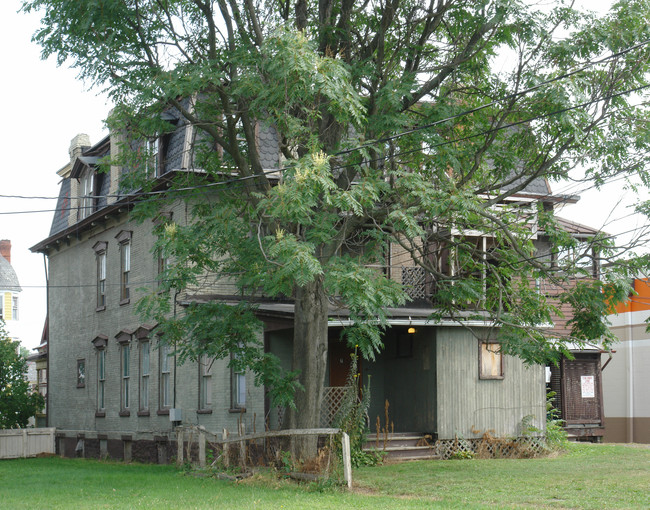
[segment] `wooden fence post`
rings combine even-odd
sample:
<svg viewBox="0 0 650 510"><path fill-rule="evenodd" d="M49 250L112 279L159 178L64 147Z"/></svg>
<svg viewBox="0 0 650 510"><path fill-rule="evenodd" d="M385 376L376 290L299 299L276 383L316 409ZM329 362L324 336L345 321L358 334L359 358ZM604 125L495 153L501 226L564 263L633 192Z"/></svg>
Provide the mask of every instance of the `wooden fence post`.
<svg viewBox="0 0 650 510"><path fill-rule="evenodd" d="M222 456L223 454L223 464L225 468L229 467L229 447L228 443L224 442ZM224 441L228 439L228 432L226 428L223 429L222 440Z"/></svg>
<svg viewBox="0 0 650 510"><path fill-rule="evenodd" d="M246 466L246 445L243 439L240 443L240 465L244 470ZM241 437L245 436L245 425L243 422L239 424L239 436Z"/></svg>
<svg viewBox="0 0 650 510"><path fill-rule="evenodd" d="M342 431L342 449L343 463L344 479L348 488L352 488L351 463L350 441L348 434Z"/></svg>
<svg viewBox="0 0 650 510"><path fill-rule="evenodd" d="M177 465L180 466L183 464L183 460L184 432L182 427L176 427L177 449Z"/></svg>
<svg viewBox="0 0 650 510"><path fill-rule="evenodd" d="M206 467L206 436L203 430L199 429L198 438L199 446L198 444L199 452L199 465L202 469Z"/></svg>

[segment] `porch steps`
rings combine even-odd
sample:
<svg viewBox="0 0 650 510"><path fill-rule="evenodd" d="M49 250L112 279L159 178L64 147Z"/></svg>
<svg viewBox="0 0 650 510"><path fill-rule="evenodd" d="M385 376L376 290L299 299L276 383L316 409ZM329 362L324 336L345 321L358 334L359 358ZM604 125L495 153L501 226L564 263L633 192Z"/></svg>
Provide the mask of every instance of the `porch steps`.
<svg viewBox="0 0 650 510"><path fill-rule="evenodd" d="M430 434L414 433L404 432L406 433L393 433L386 436L380 434L379 438L375 435L368 435L364 450L368 451L373 450L386 451L386 456L385 460L391 462L398 462L412 460L439 459L439 456L434 448L434 442Z"/></svg>

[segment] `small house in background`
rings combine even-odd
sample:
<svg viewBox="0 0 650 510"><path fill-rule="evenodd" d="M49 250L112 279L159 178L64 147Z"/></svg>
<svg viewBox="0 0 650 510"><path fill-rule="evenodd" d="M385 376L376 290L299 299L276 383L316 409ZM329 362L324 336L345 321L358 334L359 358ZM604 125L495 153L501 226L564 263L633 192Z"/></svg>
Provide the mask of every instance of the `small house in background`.
<svg viewBox="0 0 650 510"><path fill-rule="evenodd" d="M605 420L606 426L605 440L609 442L621 442L650 443L650 334L647 330L650 313L650 278L638 278L633 281L634 293L630 295L628 301L616 307L616 313L609 316L612 331L620 340L616 347L616 351L603 374L603 385Z"/></svg>
<svg viewBox="0 0 650 510"><path fill-rule="evenodd" d="M19 294L22 290L16 273L11 264L11 240L0 240L0 319L4 319L6 332L11 339L20 341L20 331Z"/></svg>
<svg viewBox="0 0 650 510"><path fill-rule="evenodd" d="M46 317L40 345L33 350L37 351L28 357L28 362L34 363L36 376L35 381L36 382L34 390L41 394L44 398L46 403L44 408L35 417L36 423L36 427L47 427L47 377L48 355L48 321Z"/></svg>
<svg viewBox="0 0 650 510"><path fill-rule="evenodd" d="M562 358L557 366L551 365L550 373L549 389L555 393L553 404L560 413L560 417L564 422L564 427L568 434L570 439L584 441L593 441L600 442L605 434L605 427L603 405L601 355L602 351L598 347L571 350L575 359Z"/></svg>

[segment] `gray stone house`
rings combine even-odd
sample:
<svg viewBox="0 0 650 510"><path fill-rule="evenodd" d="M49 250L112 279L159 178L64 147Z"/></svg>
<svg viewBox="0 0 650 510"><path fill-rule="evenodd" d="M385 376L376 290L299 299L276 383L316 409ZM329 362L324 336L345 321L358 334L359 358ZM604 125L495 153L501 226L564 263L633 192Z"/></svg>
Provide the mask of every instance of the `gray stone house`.
<svg viewBox="0 0 650 510"><path fill-rule="evenodd" d="M201 425L210 431L235 430L243 423L248 431L282 426L282 411L270 408L263 388L255 385L253 375L232 372L226 360L179 363L169 347L161 346L153 324L143 323L134 310L143 289L155 287L162 262L153 251L154 239L151 222L135 223L129 215L134 198L122 193L118 186L122 169L114 165L107 174L98 172L99 161L117 147L111 135L92 145L85 134L76 136L70 145L70 161L58 171L61 187L50 235L31 249L46 254L49 262L49 329L48 420L58 431L60 454L110 457L165 462L173 453L175 424ZM370 379L372 396L369 418L373 429L377 415L383 423L387 401L393 430L426 433L440 439L480 437L486 430L497 436L517 435L524 418L542 430L546 419L544 366L526 367L519 359L503 355L490 348L495 332L483 321L466 322L461 328L456 321L429 322L431 289L424 275L400 248L393 246L386 269L391 277L407 285L414 301L408 307L391 310L391 327L385 335L385 350L372 362L362 362L360 369L364 382ZM328 426L349 370L349 349L339 341L340 330L348 324L344 311L331 309L330 350L322 422ZM166 176L192 171L191 141L194 135L192 126L179 123L175 132L155 144L156 157L151 174L163 187ZM291 362L293 303L270 301L259 305L259 314L265 325L264 342L267 349L279 356L288 369ZM279 168L277 140L273 129L257 130L266 169ZM530 202L548 197L551 192L543 180L528 187L521 195ZM189 213L180 202L166 212L176 222L189 222ZM228 292L219 282L202 292L202 299ZM178 307L193 297L187 294L175 298Z"/></svg>

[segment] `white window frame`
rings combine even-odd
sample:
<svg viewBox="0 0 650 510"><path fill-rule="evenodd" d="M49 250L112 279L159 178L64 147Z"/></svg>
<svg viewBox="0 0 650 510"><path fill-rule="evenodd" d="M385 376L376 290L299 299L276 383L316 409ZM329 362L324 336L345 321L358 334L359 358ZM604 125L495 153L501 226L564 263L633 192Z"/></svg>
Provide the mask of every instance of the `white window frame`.
<svg viewBox="0 0 650 510"><path fill-rule="evenodd" d="M128 411L130 406L130 374L131 348L130 343L123 343L120 348L121 370L121 396L120 400L121 404L121 411Z"/></svg>
<svg viewBox="0 0 650 510"><path fill-rule="evenodd" d="M160 355L159 374L160 387L159 396L159 410L168 410L171 406L171 367L170 360L171 356L169 346L165 344L161 344L159 350Z"/></svg>
<svg viewBox="0 0 650 510"><path fill-rule="evenodd" d="M199 410L204 411L211 411L213 402L212 397L212 369L215 361L214 358L209 358L208 356L202 355L199 359Z"/></svg>
<svg viewBox="0 0 650 510"><path fill-rule="evenodd" d="M145 162L146 173L156 177L160 175L160 155L161 141L159 137L154 137L156 138L146 140L146 164Z"/></svg>
<svg viewBox="0 0 650 510"><path fill-rule="evenodd" d="M121 231L116 237L119 244L120 256L120 306L130 302L131 292L130 274L132 251L132 231Z"/></svg>
<svg viewBox="0 0 650 510"><path fill-rule="evenodd" d="M245 371L238 370L233 366L231 366L231 410L236 411L245 412L246 408L246 393L247 389L246 384L246 376ZM237 354L233 353L231 355L231 360L237 358Z"/></svg>
<svg viewBox="0 0 650 510"><path fill-rule="evenodd" d="M79 219L83 219L91 215L94 211L95 197L94 198L95 172L92 168L88 168L79 179Z"/></svg>
<svg viewBox="0 0 650 510"><path fill-rule="evenodd" d="M107 258L107 243L102 241L96 243L93 247L96 257L96 292L97 296L96 311L101 311L106 309L106 280Z"/></svg>
<svg viewBox="0 0 650 510"><path fill-rule="evenodd" d="M150 341L140 341L140 368L139 401L139 412L148 414L150 403L150 371L151 367L150 356Z"/></svg>
<svg viewBox="0 0 650 510"><path fill-rule="evenodd" d="M106 361L106 350L101 348L98 352L98 374L97 378L98 382L98 386L97 390L98 394L97 399L97 411L101 413L105 412L105 385L106 379L105 375Z"/></svg>

